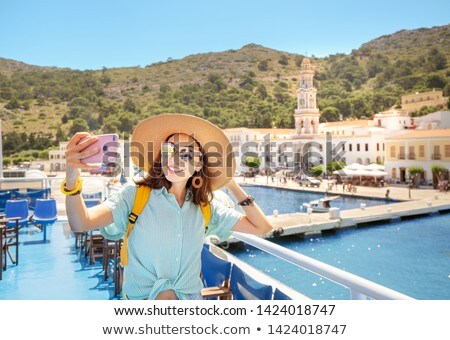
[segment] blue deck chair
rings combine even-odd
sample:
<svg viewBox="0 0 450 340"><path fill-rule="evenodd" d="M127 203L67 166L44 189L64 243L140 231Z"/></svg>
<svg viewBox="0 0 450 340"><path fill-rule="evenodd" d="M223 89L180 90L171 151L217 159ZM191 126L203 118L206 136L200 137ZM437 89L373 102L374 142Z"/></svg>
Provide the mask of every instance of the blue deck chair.
<svg viewBox="0 0 450 340"><path fill-rule="evenodd" d="M102 202L101 199L95 198L91 198L87 199L84 199L85 204L87 208L89 208L97 205L101 203Z"/></svg>
<svg viewBox="0 0 450 340"><path fill-rule="evenodd" d="M202 296L206 299L210 299L214 298L221 299L231 299L231 292L229 288L229 284L231 271L231 262L222 259L215 255L204 245L201 256L202 269L202 280L205 288L202 291Z"/></svg>
<svg viewBox="0 0 450 340"><path fill-rule="evenodd" d="M230 285L234 300L272 300L272 286L263 284L257 281L247 274L235 264L232 266Z"/></svg>
<svg viewBox="0 0 450 340"><path fill-rule="evenodd" d="M8 218L16 217L20 217L20 220L18 222L19 226L27 226L29 221L28 214L28 201L25 199L21 199L19 200L7 200L5 207L5 217ZM15 224L15 222L11 221L7 223L7 227L13 227Z"/></svg>
<svg viewBox="0 0 450 340"><path fill-rule="evenodd" d="M12 198L12 194L11 191L3 191L5 192L0 192L0 211L3 212L4 212L6 204L6 202Z"/></svg>
<svg viewBox="0 0 450 340"><path fill-rule="evenodd" d="M274 300L292 300L292 298L287 295L277 288L276 288L274 292L273 299Z"/></svg>
<svg viewBox="0 0 450 340"><path fill-rule="evenodd" d="M38 199L45 199L49 197L50 189L43 189L39 190L32 190L25 192L27 193L23 193L17 192L16 197L29 200L28 201L29 209L34 210L37 198Z"/></svg>
<svg viewBox="0 0 450 340"><path fill-rule="evenodd" d="M102 197L102 192L98 192L94 193L82 193L83 200L84 199L100 199L101 201Z"/></svg>
<svg viewBox="0 0 450 340"><path fill-rule="evenodd" d="M33 216L31 220L37 227L42 227L43 235L43 241L46 242L47 236L46 238L47 226L53 224L57 219L57 207L55 199L37 199L36 202L35 211Z"/></svg>

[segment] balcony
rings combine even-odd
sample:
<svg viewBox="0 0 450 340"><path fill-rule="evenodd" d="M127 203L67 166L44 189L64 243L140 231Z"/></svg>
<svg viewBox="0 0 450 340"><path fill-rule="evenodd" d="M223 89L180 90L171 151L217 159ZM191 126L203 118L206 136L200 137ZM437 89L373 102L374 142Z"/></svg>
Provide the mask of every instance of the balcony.
<svg viewBox="0 0 450 340"><path fill-rule="evenodd" d="M405 159L405 154L399 154L398 157L398 159Z"/></svg>
<svg viewBox="0 0 450 340"><path fill-rule="evenodd" d="M434 160L440 160L441 158L441 154L439 153L434 153L431 155L431 159Z"/></svg>
<svg viewBox="0 0 450 340"><path fill-rule="evenodd" d="M415 153L412 153L408 154L408 159L411 160L415 160L416 158L416 157Z"/></svg>

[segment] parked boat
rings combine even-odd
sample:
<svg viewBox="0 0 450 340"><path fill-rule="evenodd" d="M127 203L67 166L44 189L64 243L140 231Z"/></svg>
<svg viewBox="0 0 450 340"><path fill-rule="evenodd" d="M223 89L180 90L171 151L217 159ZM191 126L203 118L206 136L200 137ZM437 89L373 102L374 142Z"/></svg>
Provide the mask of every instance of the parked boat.
<svg viewBox="0 0 450 340"><path fill-rule="evenodd" d="M331 206L330 202L335 199L339 198L341 196L334 196L330 197L325 197L318 200L314 200L309 202L310 203L303 203L303 206L307 208L311 208L313 213L314 212L323 213L329 212L329 208L331 208Z"/></svg>

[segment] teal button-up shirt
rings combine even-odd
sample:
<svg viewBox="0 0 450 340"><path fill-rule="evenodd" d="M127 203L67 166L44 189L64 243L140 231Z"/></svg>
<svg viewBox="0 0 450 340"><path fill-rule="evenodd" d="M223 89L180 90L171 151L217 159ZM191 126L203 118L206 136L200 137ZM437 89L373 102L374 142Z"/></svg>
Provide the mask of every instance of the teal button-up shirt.
<svg viewBox="0 0 450 340"><path fill-rule="evenodd" d="M174 290L179 299L188 299L190 295L199 293L203 286L199 276L201 269L201 254L203 242L205 237L204 220L200 207L192 203L187 193L185 203L180 207L174 195L170 193L164 187L160 189L152 189L150 198L138 219L128 239L128 264L124 269L124 277L123 290L128 299L154 299L161 292L169 289ZM129 185L114 194L104 202L110 208L115 223L100 229L101 234L106 238L112 240L118 240L124 237L128 224L128 217L132 208L136 192L136 185ZM215 235L222 241L227 239L232 233L231 229L243 214L224 205L214 198L211 204L212 212L207 235Z"/></svg>

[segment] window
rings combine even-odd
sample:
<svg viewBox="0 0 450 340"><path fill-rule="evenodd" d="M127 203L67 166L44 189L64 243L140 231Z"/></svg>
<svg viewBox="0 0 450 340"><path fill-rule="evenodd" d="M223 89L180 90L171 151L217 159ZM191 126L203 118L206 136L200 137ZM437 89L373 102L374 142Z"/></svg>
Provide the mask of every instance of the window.
<svg viewBox="0 0 450 340"><path fill-rule="evenodd" d="M352 149L352 144L349 144L349 150L351 153Z"/></svg>
<svg viewBox="0 0 450 340"><path fill-rule="evenodd" d="M399 155L399 159L405 159L405 148L404 146L400 146Z"/></svg>
<svg viewBox="0 0 450 340"><path fill-rule="evenodd" d="M378 142L377 145L377 151L380 151L379 144Z"/></svg>
<svg viewBox="0 0 450 340"><path fill-rule="evenodd" d="M409 159L414 160L416 158L415 155L415 147L413 146L409 146L408 160Z"/></svg>
<svg viewBox="0 0 450 340"><path fill-rule="evenodd" d="M359 153L360 149L360 145L358 142L357 146L357 150Z"/></svg>
<svg viewBox="0 0 450 340"><path fill-rule="evenodd" d="M441 159L440 151L440 147L439 145L435 145L434 148L434 152L432 156L432 159L438 160Z"/></svg>
<svg viewBox="0 0 450 340"><path fill-rule="evenodd" d="M342 151L345 151L345 143L343 143L342 146Z"/></svg>
<svg viewBox="0 0 450 340"><path fill-rule="evenodd" d="M445 145L445 157L450 157L450 145Z"/></svg>
<svg viewBox="0 0 450 340"><path fill-rule="evenodd" d="M369 151L369 145L367 142L365 145L365 151Z"/></svg>
<svg viewBox="0 0 450 340"><path fill-rule="evenodd" d="M425 147L424 145L420 145L419 148L419 157L425 157Z"/></svg>
<svg viewBox="0 0 450 340"><path fill-rule="evenodd" d="M395 146L391 146L390 149L390 157L394 158L395 156L396 158L396 153Z"/></svg>

